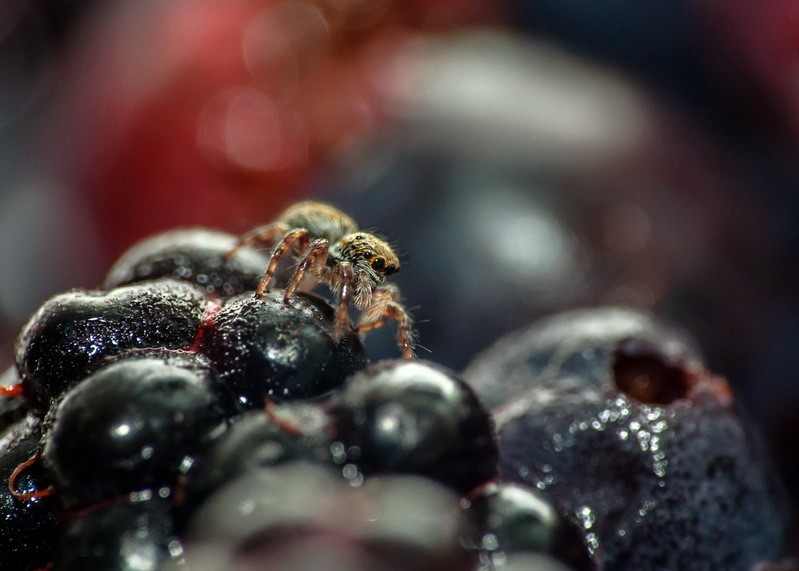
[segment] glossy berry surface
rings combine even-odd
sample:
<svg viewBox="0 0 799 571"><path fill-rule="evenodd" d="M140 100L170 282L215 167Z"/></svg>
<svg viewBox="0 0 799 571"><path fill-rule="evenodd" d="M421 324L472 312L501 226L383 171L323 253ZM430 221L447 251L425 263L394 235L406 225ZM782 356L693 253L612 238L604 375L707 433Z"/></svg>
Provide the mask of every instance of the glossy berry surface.
<svg viewBox="0 0 799 571"><path fill-rule="evenodd" d="M182 554L182 547L175 534L171 514L171 498L162 498L156 495L131 502L121 503L98 509L74 519L68 523L54 554L53 565L54 569L75 571L94 570L155 570L170 561L177 562Z"/></svg>
<svg viewBox="0 0 799 571"><path fill-rule="evenodd" d="M99 369L66 394L58 406L46 437L42 460L52 473L62 502L67 509L91 505L142 489L172 485L192 464L194 455L224 429L226 416L208 369L191 356L167 358L157 356L124 359Z"/></svg>
<svg viewBox="0 0 799 571"><path fill-rule="evenodd" d="M494 563L506 560L509 555L521 553L533 553L546 554L559 560L573 570L596 570L580 530L573 521L567 520L543 494L528 487L506 483L493 483L488 485L475 496L470 496L467 512L476 522L477 533L473 542L474 548L482 550L481 558Z"/></svg>
<svg viewBox="0 0 799 571"><path fill-rule="evenodd" d="M737 412L727 382L707 371L682 337L645 314L615 308L569 312L546 320L526 331L503 340L480 357L466 373L480 391L499 404L495 408L503 479L532 486L560 505L580 526L594 557L609 569L716 568L749 570L758 561L776 561L784 554L787 523L782 496L756 436Z"/></svg>
<svg viewBox="0 0 799 571"><path fill-rule="evenodd" d="M13 471L21 464L33 456L38 447L41 436L36 419L29 417L16 423L0 433L0 523L0 569L32 569L49 563L52 551L62 528L52 511L53 503L51 498L16 499L10 492L7 482ZM15 484L16 491L25 494L42 491L50 485L50 480L41 465L34 465L17 476Z"/></svg>
<svg viewBox="0 0 799 571"><path fill-rule="evenodd" d="M339 443L340 458L335 461L344 464L353 464L366 477L376 474L412 474L425 476L449 486L463 494L495 477L497 453L492 420L471 388L451 371L430 363L415 361L387 361L361 372L350 379L342 392L336 395L329 405L336 439Z"/></svg>
<svg viewBox="0 0 799 571"><path fill-rule="evenodd" d="M237 238L227 233L200 228L192 228L164 232L137 243L119 258L109 272L104 283L104 289L111 289L122 285L165 277L188 281L200 287L210 296L223 297L234 295L255 289L262 274L268 263L268 257L252 248L241 249L229 258L225 255L237 242Z"/></svg>
<svg viewBox="0 0 799 571"><path fill-rule="evenodd" d="M262 408L266 399L277 402L325 395L343 384L346 378L367 365L367 357L361 340L350 324L338 342L334 341L334 309L325 301L313 295L295 294L287 304L283 300L283 291L269 292L264 298L256 298L250 293L232 298L214 315L203 334L200 349L214 364L218 375L236 396L243 409Z"/></svg>
<svg viewBox="0 0 799 571"><path fill-rule="evenodd" d="M207 303L201 291L189 284L172 280L161 280L144 284L135 284L115 289L109 292L85 291L73 291L57 295L46 302L31 318L19 337L16 352L16 365L22 379L24 396L32 406L44 412L69 388L78 382L90 366L105 358L131 349L152 348L182 349L191 346L199 327Z"/></svg>

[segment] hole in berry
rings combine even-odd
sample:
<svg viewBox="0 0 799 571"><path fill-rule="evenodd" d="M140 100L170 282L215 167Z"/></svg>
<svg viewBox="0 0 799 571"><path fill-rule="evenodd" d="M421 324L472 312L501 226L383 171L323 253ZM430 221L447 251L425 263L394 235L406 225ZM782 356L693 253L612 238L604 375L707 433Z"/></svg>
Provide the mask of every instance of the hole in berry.
<svg viewBox="0 0 799 571"><path fill-rule="evenodd" d="M658 405L665 405L677 400L687 398L692 386L692 375L687 371L682 362L672 360L653 344L637 340L626 340L619 344L614 354L614 359L612 367L615 384L620 391L636 401L647 404Z"/></svg>

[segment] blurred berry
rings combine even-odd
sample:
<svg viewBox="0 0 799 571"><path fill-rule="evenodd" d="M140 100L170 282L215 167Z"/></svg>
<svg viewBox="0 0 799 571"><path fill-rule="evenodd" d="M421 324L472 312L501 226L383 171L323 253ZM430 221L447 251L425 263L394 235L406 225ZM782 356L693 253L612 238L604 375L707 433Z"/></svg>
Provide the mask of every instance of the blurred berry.
<svg viewBox="0 0 799 571"><path fill-rule="evenodd" d="M105 290L124 285L164 277L186 280L204 289L210 297L227 297L257 288L260 276L266 269L268 258L252 249L242 249L229 259L225 255L238 242L236 237L226 233L199 228L169 231L153 236L134 245L118 259L107 275L104 285Z"/></svg>
<svg viewBox="0 0 799 571"><path fill-rule="evenodd" d="M608 568L629 569L670 568L691 569L718 568L748 570L758 561L777 561L786 549L787 516L782 493L756 434L737 411L727 381L708 372L682 338L647 315L617 308L568 312L540 322L528 330L506 337L478 358L465 375L499 404L495 408L503 479L532 486L560 505L580 526L595 559Z"/></svg>
<svg viewBox="0 0 799 571"><path fill-rule="evenodd" d="M464 494L495 477L497 453L492 419L472 390L453 372L437 365L421 361L384 361L352 377L342 391L333 397L329 407L338 453L333 455L336 463L353 468L352 478L369 477L376 474L410 474L428 477Z"/></svg>

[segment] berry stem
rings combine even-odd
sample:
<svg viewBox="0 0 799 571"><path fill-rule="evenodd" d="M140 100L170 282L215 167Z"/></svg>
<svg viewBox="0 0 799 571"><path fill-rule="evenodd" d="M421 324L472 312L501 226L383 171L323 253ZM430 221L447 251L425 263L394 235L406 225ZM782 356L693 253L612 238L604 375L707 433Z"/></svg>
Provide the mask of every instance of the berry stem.
<svg viewBox="0 0 799 571"><path fill-rule="evenodd" d="M9 491L14 498L20 501L36 498L46 497L52 495L55 491L54 487L50 486L42 490L27 493L23 493L17 490L16 485L16 481L21 473L39 460L41 453L38 449L33 456L16 467L9 477L7 483Z"/></svg>

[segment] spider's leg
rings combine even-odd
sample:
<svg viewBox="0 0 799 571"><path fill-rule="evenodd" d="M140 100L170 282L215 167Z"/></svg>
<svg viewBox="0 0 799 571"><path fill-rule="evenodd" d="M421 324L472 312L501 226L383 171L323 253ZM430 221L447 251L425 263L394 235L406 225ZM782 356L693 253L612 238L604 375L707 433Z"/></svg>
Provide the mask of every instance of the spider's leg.
<svg viewBox="0 0 799 571"><path fill-rule="evenodd" d="M361 320L357 329L360 334L383 327L388 319L394 319L397 323L397 340L404 359L414 359L414 335L412 318L400 302L399 288L392 284L381 286L373 291L372 299Z"/></svg>
<svg viewBox="0 0 799 571"><path fill-rule="evenodd" d="M324 275L324 269L327 259L329 243L326 239L316 239L307 249L306 253L297 266L291 279L285 290L284 301L288 302L300 284L306 273L314 268L322 268L316 270L317 275Z"/></svg>
<svg viewBox="0 0 799 571"><path fill-rule="evenodd" d="M225 258L230 259L240 250L245 247L258 243L267 243L272 242L281 235L284 235L291 230L286 224L278 222L258 227L242 235L238 240L236 244L225 253Z"/></svg>
<svg viewBox="0 0 799 571"><path fill-rule="evenodd" d="M276 271L279 262L290 250L296 242L301 252L306 248L309 237L309 232L305 229L294 229L284 234L283 238L277 244L273 252L265 274L259 283L256 292L256 297L262 297L267 290L269 285Z"/></svg>

